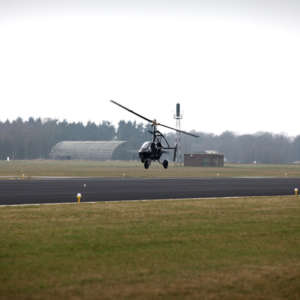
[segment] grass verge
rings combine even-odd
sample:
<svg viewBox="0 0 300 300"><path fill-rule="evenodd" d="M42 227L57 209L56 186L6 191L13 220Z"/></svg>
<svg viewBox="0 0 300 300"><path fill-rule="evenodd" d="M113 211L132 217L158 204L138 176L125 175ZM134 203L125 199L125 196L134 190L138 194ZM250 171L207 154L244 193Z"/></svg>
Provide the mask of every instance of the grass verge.
<svg viewBox="0 0 300 300"><path fill-rule="evenodd" d="M300 299L300 199L295 197L260 197L259 198L180 200L106 203L18 207L0 207L0 299L113 299L117 298L128 299L221 299Z"/></svg>

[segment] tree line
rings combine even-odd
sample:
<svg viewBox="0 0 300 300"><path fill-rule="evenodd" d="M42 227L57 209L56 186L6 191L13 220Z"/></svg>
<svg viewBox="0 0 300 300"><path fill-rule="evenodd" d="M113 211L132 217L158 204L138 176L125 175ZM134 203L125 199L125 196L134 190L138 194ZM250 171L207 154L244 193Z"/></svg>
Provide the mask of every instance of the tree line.
<svg viewBox="0 0 300 300"><path fill-rule="evenodd" d="M60 121L53 119L30 118L26 121L19 118L13 121L0 122L0 159L5 159L9 157L12 159L31 159L48 158L52 147L57 143L63 141L76 141L87 140L91 141L104 140L111 140L115 139L128 141L132 147L137 147L138 143L141 142L147 138L147 128L142 125L135 122L130 122L120 121L117 129L109 121L104 121L99 124L93 122L89 122L85 125L81 122L74 122Z"/></svg>
<svg viewBox="0 0 300 300"><path fill-rule="evenodd" d="M92 122L85 124L78 122L59 121L55 119L50 119L30 118L26 120L19 118L13 121L0 122L0 159L5 159L9 157L13 159L29 159L48 158L52 147L57 143L61 141L100 140L115 140L113 139L128 141L128 147L132 150L137 150L144 141L152 139L149 133L151 126L129 121L120 121L117 127L113 126L110 122L104 121L99 124ZM290 163L296 161L300 161L300 135L294 138L281 134L275 134L264 132L253 134L238 135L232 132L227 131L219 135L198 132L199 138L193 138L189 136L182 135L181 139L182 143L182 149L184 153L198 153L208 150L212 150L223 153L228 162L249 163ZM174 144L176 140L176 133L168 133L166 136L170 144Z"/></svg>

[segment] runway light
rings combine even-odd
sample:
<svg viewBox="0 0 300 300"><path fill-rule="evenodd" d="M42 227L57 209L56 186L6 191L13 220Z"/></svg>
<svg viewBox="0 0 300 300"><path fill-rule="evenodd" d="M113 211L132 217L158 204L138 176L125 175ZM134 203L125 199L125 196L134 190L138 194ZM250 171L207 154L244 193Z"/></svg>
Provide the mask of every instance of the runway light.
<svg viewBox="0 0 300 300"><path fill-rule="evenodd" d="M80 202L82 196L81 193L78 193L77 196L77 203L81 203Z"/></svg>
<svg viewBox="0 0 300 300"><path fill-rule="evenodd" d="M295 188L294 190L295 196L298 196L298 192L299 192L298 188Z"/></svg>

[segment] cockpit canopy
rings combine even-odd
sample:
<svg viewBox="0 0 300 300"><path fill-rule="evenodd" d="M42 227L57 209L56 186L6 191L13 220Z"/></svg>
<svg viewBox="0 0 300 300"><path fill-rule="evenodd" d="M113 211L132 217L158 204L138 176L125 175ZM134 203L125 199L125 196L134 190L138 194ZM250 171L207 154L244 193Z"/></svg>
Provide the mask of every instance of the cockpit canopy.
<svg viewBox="0 0 300 300"><path fill-rule="evenodd" d="M152 142L150 141L146 141L146 143L145 141L141 147L140 146L139 153L142 152L151 152L151 146Z"/></svg>

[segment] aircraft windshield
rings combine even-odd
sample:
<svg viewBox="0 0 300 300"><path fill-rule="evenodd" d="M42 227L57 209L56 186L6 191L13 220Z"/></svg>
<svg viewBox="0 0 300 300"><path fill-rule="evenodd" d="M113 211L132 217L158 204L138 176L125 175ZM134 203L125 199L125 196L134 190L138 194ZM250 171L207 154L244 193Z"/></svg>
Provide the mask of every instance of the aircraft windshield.
<svg viewBox="0 0 300 300"><path fill-rule="evenodd" d="M146 141L148 142L144 142L139 151L140 152L151 151L151 144L152 142L150 141Z"/></svg>

